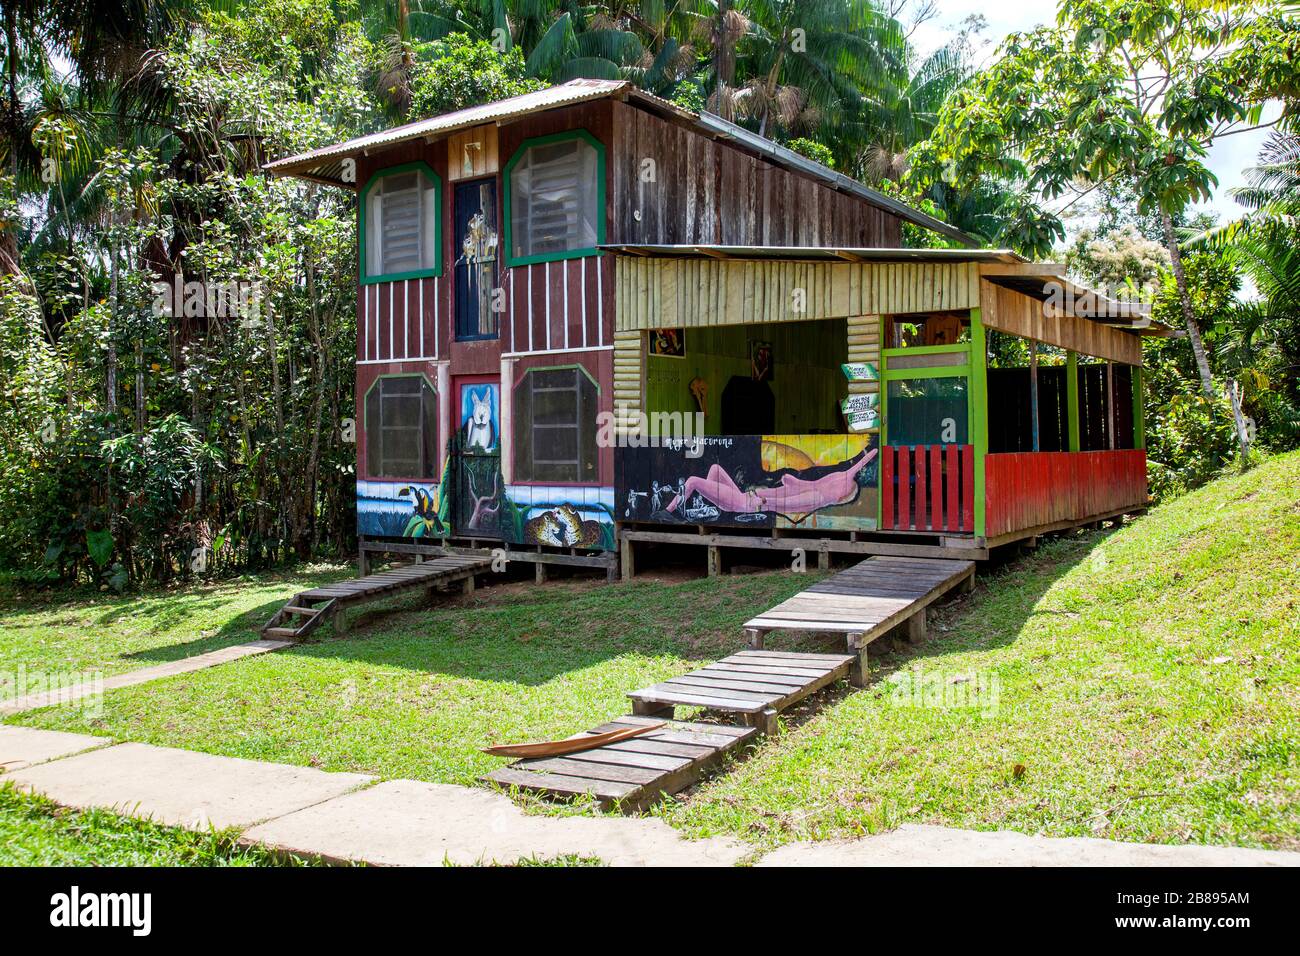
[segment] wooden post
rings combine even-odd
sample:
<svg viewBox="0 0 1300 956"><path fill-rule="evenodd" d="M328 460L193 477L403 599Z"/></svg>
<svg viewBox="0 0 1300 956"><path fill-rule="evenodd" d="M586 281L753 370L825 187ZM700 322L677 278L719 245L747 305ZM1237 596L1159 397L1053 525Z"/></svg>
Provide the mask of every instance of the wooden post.
<svg viewBox="0 0 1300 956"><path fill-rule="evenodd" d="M475 576L471 574L464 579L462 587L463 594L468 595L472 594L475 590L476 585L475 580Z"/></svg>
<svg viewBox="0 0 1300 956"><path fill-rule="evenodd" d="M1115 405L1114 378L1114 362L1107 360L1106 365L1107 412L1107 432L1108 448L1112 450L1116 449L1116 431L1117 419Z"/></svg>
<svg viewBox="0 0 1300 956"><path fill-rule="evenodd" d="M744 632L748 646L752 649L759 650L763 649L764 643L765 631L755 628L747 628Z"/></svg>
<svg viewBox="0 0 1300 956"><path fill-rule="evenodd" d="M1032 441L1032 450L1036 452L1040 451L1039 389L1037 344L1035 340L1029 340L1030 358L1031 425Z"/></svg>
<svg viewBox="0 0 1300 956"><path fill-rule="evenodd" d="M672 719L674 712L673 705L663 705L658 703L633 699L632 703L633 715L638 716L663 717Z"/></svg>
<svg viewBox="0 0 1300 956"><path fill-rule="evenodd" d="M369 562L364 542L359 545L358 562L358 577L366 577L369 573Z"/></svg>
<svg viewBox="0 0 1300 956"><path fill-rule="evenodd" d="M923 608L907 619L904 631L907 642L914 646L923 643L927 635L927 611Z"/></svg>
<svg viewBox="0 0 1300 956"><path fill-rule="evenodd" d="M544 584L547 580L547 569L545 564L540 561L534 561L535 575L535 584Z"/></svg>
<svg viewBox="0 0 1300 956"><path fill-rule="evenodd" d="M634 574L634 553L633 549L634 543L630 538L623 537L620 542L621 560L620 558L622 580L626 581L631 580Z"/></svg>
<svg viewBox="0 0 1300 956"><path fill-rule="evenodd" d="M829 570L830 566L830 553L826 546L826 542L824 539L819 547L818 556L818 566L819 570Z"/></svg>
<svg viewBox="0 0 1300 956"><path fill-rule="evenodd" d="M1066 382L1067 401L1068 451L1075 452L1080 450L1081 443L1080 438L1078 392L1078 354L1072 351L1067 351Z"/></svg>
<svg viewBox="0 0 1300 956"><path fill-rule="evenodd" d="M847 634L848 653L856 655L856 659L850 666L850 682L852 686L860 688L868 686L869 678L868 652L863 633L857 632Z"/></svg>
<svg viewBox="0 0 1300 956"><path fill-rule="evenodd" d="M719 576L721 573L721 548L711 545L707 547L707 572L709 577Z"/></svg>
<svg viewBox="0 0 1300 956"><path fill-rule="evenodd" d="M778 732L777 711L772 708L766 708L760 712L744 714L744 723L748 726L757 727L761 733L767 736L773 736Z"/></svg>

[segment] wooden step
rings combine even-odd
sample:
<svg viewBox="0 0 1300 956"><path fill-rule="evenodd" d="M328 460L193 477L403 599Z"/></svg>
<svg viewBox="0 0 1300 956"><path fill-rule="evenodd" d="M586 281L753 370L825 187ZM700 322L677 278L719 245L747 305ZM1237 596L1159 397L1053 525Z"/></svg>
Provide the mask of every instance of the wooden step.
<svg viewBox="0 0 1300 956"><path fill-rule="evenodd" d="M295 638L299 636L299 629L295 628L281 627L267 627L261 633L266 636L272 637L289 638Z"/></svg>
<svg viewBox="0 0 1300 956"><path fill-rule="evenodd" d="M312 616L320 612L318 608L312 608L287 605L280 610L285 613L303 616Z"/></svg>
<svg viewBox="0 0 1300 956"><path fill-rule="evenodd" d="M750 650L740 652L699 670L629 693L636 714L647 716L666 713L678 706L701 707L711 711L739 715L746 724L771 732L775 725L775 715L801 699L848 675L850 668L858 659L857 655L837 654L806 654Z"/></svg>
<svg viewBox="0 0 1300 956"><path fill-rule="evenodd" d="M664 727L625 741L559 757L520 760L480 778L499 785L564 798L591 794L603 807L617 802L624 813L641 810L668 794L677 792L696 782L758 733L757 728L671 721ZM639 716L626 716L592 729L587 734L603 733L655 722Z"/></svg>

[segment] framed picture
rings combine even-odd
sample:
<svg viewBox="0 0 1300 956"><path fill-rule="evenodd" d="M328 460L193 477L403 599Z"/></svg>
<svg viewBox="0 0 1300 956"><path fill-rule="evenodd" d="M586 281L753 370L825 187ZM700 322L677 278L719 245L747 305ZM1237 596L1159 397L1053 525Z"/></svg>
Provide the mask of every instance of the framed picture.
<svg viewBox="0 0 1300 956"><path fill-rule="evenodd" d="M650 330L648 341L648 354L652 356L681 358L685 358L684 330L680 328L658 328Z"/></svg>
<svg viewBox="0 0 1300 956"><path fill-rule="evenodd" d="M773 351L771 341L749 340L749 355L751 367L751 376L754 382L770 382L773 378Z"/></svg>

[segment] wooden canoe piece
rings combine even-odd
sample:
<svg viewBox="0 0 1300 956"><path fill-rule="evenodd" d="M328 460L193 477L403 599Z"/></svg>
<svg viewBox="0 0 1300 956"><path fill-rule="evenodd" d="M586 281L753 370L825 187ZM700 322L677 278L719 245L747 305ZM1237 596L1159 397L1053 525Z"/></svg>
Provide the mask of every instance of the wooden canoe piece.
<svg viewBox="0 0 1300 956"><path fill-rule="evenodd" d="M553 741L501 745L483 748L483 752L495 756L530 758L556 756L588 750L614 743L650 732L664 727L666 722L659 722L649 725L624 728L613 731Z"/></svg>

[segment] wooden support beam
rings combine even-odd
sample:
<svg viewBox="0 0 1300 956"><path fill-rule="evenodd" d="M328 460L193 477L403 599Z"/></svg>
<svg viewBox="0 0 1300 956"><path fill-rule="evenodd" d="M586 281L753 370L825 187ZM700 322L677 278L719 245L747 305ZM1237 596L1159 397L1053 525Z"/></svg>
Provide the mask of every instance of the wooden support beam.
<svg viewBox="0 0 1300 956"><path fill-rule="evenodd" d="M856 655L855 661L851 664L849 673L851 686L861 688L868 686L869 680L868 643L864 633L856 632L847 634L848 653Z"/></svg>
<svg viewBox="0 0 1300 956"><path fill-rule="evenodd" d="M621 536L620 547L620 560L622 580L627 581L631 580L634 574L634 552L633 539L625 533Z"/></svg>

